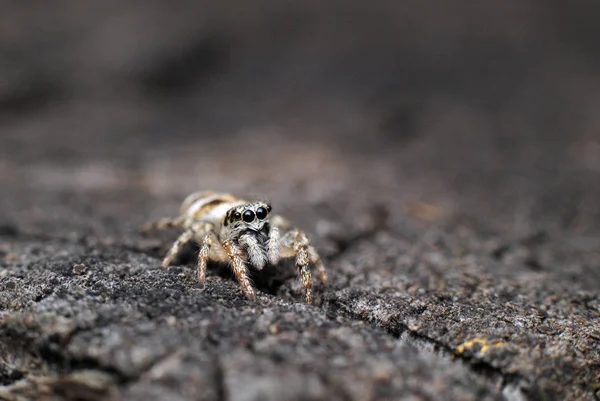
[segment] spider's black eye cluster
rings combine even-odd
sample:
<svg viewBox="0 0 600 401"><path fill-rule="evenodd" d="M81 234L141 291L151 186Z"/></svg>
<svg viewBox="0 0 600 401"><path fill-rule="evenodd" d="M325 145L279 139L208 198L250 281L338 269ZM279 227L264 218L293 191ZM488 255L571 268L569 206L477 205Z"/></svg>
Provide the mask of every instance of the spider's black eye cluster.
<svg viewBox="0 0 600 401"><path fill-rule="evenodd" d="M246 210L243 214L243 220L246 222L251 222L254 220L255 216L254 212L251 210Z"/></svg>
<svg viewBox="0 0 600 401"><path fill-rule="evenodd" d="M262 207L258 207L256 210L256 215L258 219L262 220L266 218L267 216L267 211L266 209Z"/></svg>
<svg viewBox="0 0 600 401"><path fill-rule="evenodd" d="M271 206L267 204L263 207L264 206L259 206L255 211L251 209L247 209L242 211L235 211L228 220L229 223L236 221L242 220L247 223L252 223L257 217L260 221L266 219L268 215L271 211Z"/></svg>

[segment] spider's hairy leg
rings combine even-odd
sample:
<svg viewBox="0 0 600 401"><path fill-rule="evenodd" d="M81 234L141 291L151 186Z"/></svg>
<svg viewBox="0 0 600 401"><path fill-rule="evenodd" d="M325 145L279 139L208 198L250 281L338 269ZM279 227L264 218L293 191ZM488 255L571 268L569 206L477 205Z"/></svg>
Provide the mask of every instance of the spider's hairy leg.
<svg viewBox="0 0 600 401"><path fill-rule="evenodd" d="M273 265L277 264L280 259L281 253L280 236L280 232L278 227L271 227L269 234L267 254L268 261Z"/></svg>
<svg viewBox="0 0 600 401"><path fill-rule="evenodd" d="M281 256L281 244L282 246L281 232L289 232L291 225L289 221L279 215L275 215L270 218L271 226L270 232L269 234L268 251L267 253L269 262L272 264L276 264L280 260ZM289 246L291 246L292 239L290 242Z"/></svg>
<svg viewBox="0 0 600 401"><path fill-rule="evenodd" d="M206 275L206 270L210 252L212 247L218 245L219 243L218 237L214 230L214 226L209 223L204 226L203 230L195 229L196 237L200 239L198 242L200 243L200 250L198 255L197 266L198 281L202 284L204 284Z"/></svg>
<svg viewBox="0 0 600 401"><path fill-rule="evenodd" d="M157 230L169 229L183 226L185 221L185 216L181 216L174 218L162 218L154 222L149 223L143 226L138 230L141 232L146 232L150 231Z"/></svg>
<svg viewBox="0 0 600 401"><path fill-rule="evenodd" d="M223 248L229 257L231 261L234 272L239 281L243 291L249 299L254 299L254 290L250 281L245 264L242 250L236 245L235 245L231 239L226 239L222 244Z"/></svg>
<svg viewBox="0 0 600 401"><path fill-rule="evenodd" d="M194 235L194 231L190 228L182 233L173 244L166 256L162 262L162 267L167 268L171 262L176 256L187 242L188 242L192 239Z"/></svg>
<svg viewBox="0 0 600 401"><path fill-rule="evenodd" d="M290 244L294 254L296 263L304 289L305 301L308 304L312 304L312 278L309 266L310 259L310 255L309 251L310 243L306 235L301 231L294 230L287 233L282 240L285 244Z"/></svg>
<svg viewBox="0 0 600 401"><path fill-rule="evenodd" d="M240 245L246 249L249 261L250 264L258 270L262 270L265 265L267 261L266 257L259 243L255 237L250 235L241 235L238 241Z"/></svg>
<svg viewBox="0 0 600 401"><path fill-rule="evenodd" d="M319 274L321 282L325 285L328 281L328 276L323 263L315 248L311 245L308 246L308 251L311 262L314 264Z"/></svg>

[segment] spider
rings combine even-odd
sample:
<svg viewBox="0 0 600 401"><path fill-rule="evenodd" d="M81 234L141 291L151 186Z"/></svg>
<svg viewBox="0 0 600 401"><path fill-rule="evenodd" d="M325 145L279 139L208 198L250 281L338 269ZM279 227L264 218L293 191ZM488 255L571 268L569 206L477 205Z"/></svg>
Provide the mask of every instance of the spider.
<svg viewBox="0 0 600 401"><path fill-rule="evenodd" d="M233 195L211 191L201 191L190 194L183 200L179 217L160 219L141 228L142 232L158 229L164 229L180 227L185 230L175 241L162 262L162 267L167 268L185 244L192 240L196 241L200 246L197 262L197 273L199 282L203 284L206 277L206 269L208 260L229 262L246 296L250 299L254 299L254 289L248 276L247 263L256 270L262 270L267 263L274 265L282 258L294 257L304 289L304 299L307 304L312 304L312 280L309 264L312 263L316 268L324 284L328 279L324 266L318 254L305 233L292 227L288 221L280 216L271 214L272 209L270 204L260 201L249 202Z"/></svg>

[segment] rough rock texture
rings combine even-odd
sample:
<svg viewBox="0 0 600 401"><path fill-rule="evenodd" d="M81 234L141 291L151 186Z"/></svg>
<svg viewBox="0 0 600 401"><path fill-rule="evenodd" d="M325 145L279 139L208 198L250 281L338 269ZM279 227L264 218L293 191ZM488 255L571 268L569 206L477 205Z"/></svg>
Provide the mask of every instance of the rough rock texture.
<svg viewBox="0 0 600 401"><path fill-rule="evenodd" d="M5 1L0 13L0 400L531 400L594 399L600 396L600 116L597 4L590 2L492 1L485 5L471 1L423 3L374 1L351 7L346 2L305 2L294 7L278 2L202 4L198 2L106 1L96 5L66 0L23 5ZM211 265L204 290L196 284L193 245L166 271L159 264L177 232L140 235L136 229L151 219L175 215L184 196L198 188L229 191L246 197L270 197L274 208L308 232L324 258L332 282L315 287L315 306L304 305L293 265L287 261L253 276L260 290L256 303L246 300L227 266Z"/></svg>

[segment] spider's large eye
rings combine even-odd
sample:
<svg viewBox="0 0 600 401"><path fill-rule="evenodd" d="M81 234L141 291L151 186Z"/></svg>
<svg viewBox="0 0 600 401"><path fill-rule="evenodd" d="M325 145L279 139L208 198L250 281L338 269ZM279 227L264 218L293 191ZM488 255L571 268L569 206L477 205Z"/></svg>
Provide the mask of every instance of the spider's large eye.
<svg viewBox="0 0 600 401"><path fill-rule="evenodd" d="M241 213L239 212L235 212L233 216L235 220L239 220L241 217Z"/></svg>
<svg viewBox="0 0 600 401"><path fill-rule="evenodd" d="M265 218L266 218L267 214L267 210L265 208L261 207L260 207L256 209L256 216L261 220Z"/></svg>
<svg viewBox="0 0 600 401"><path fill-rule="evenodd" d="M246 222L251 222L254 220L255 216L253 211L251 210L246 210L243 214L243 220Z"/></svg>

